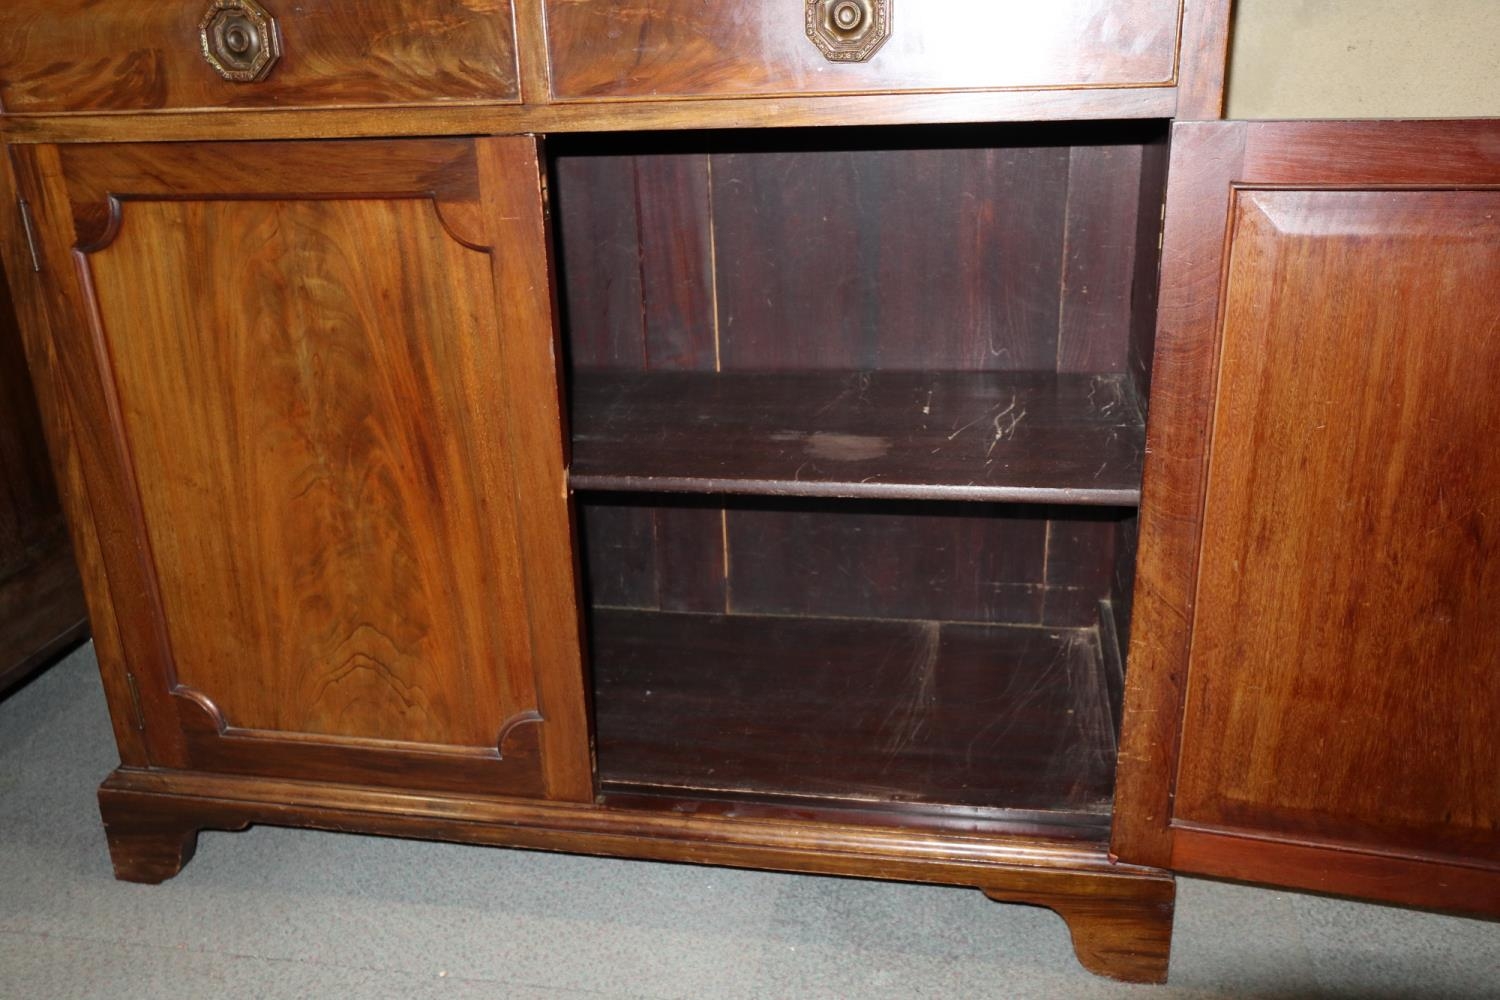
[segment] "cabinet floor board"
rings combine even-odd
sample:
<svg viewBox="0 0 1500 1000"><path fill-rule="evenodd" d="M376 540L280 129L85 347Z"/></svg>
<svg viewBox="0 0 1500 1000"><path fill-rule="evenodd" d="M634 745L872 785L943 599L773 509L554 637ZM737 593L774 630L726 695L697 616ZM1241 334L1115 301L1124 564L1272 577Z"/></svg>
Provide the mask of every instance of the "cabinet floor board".
<svg viewBox="0 0 1500 1000"><path fill-rule="evenodd" d="M941 826L945 808L977 820L986 810L1054 812L1063 826L1110 812L1116 739L1097 630L906 621L697 614L598 609L591 616L600 781L606 792L667 792L691 798L734 798L902 813L903 821L921 826L924 806Z"/></svg>

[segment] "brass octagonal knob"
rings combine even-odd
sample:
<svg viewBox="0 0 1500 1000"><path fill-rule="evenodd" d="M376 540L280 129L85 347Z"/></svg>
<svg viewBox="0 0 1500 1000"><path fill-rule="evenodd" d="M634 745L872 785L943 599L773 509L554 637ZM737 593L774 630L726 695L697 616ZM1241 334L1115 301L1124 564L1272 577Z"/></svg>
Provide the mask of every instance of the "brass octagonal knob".
<svg viewBox="0 0 1500 1000"><path fill-rule="evenodd" d="M891 0L806 0L806 33L829 61L858 62L868 60L889 36L891 19Z"/></svg>
<svg viewBox="0 0 1500 1000"><path fill-rule="evenodd" d="M200 42L204 58L224 79L236 82L251 82L264 78L280 56L280 37L275 19L255 0L213 0L200 21Z"/></svg>

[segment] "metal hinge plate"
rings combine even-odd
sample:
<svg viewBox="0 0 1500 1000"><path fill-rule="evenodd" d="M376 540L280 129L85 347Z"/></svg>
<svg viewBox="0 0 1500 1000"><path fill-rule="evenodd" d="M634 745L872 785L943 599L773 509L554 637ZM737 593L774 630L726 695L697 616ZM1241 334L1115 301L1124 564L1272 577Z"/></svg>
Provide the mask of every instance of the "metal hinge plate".
<svg viewBox="0 0 1500 1000"><path fill-rule="evenodd" d="M18 205L25 238L31 258L33 271L39 274L42 270L31 210L28 201L23 197L18 197Z"/></svg>
<svg viewBox="0 0 1500 1000"><path fill-rule="evenodd" d="M141 731L145 730L145 720L136 679L132 674L127 672L125 676L130 695L136 728Z"/></svg>

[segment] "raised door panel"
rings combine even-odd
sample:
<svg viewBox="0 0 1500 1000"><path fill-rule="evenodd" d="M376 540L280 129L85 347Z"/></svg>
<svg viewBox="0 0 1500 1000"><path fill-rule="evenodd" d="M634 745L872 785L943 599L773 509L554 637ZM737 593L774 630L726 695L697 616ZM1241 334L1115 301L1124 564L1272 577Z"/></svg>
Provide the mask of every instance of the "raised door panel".
<svg viewBox="0 0 1500 1000"><path fill-rule="evenodd" d="M65 375L84 412L110 429L84 456L115 600L128 602L127 668L138 682L153 762L177 767L569 798L590 794L557 389L550 365L554 334L536 142L521 138L473 141L67 147L37 153L42 183L67 203L80 307L59 351L78 361Z"/></svg>
<svg viewBox="0 0 1500 1000"><path fill-rule="evenodd" d="M1493 596L1500 588L1500 399L1500 340L1494 290L1500 282L1500 191L1246 191L1235 202L1195 620L1174 817L1178 823L1250 828L1387 849L1500 857L1500 633Z"/></svg>
<svg viewBox="0 0 1500 1000"><path fill-rule="evenodd" d="M1202 872L1446 908L1500 913L1500 623L1492 597L1500 583L1500 343L1495 288L1500 285L1500 128L1491 123L1216 124L1178 127L1165 247L1164 292L1144 494L1142 556L1115 847L1120 856Z"/></svg>

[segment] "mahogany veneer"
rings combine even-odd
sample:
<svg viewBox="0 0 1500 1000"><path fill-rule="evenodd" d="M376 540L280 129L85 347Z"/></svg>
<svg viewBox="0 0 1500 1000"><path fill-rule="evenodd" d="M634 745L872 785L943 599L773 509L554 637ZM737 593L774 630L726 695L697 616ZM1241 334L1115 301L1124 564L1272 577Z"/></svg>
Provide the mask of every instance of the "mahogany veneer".
<svg viewBox="0 0 1500 1000"><path fill-rule="evenodd" d="M1164 263L1164 299L1142 511L1141 564L1113 846L1120 855L1189 870L1493 915L1500 912L1500 796L1495 738L1500 715L1500 622L1493 610L1498 537L1490 508L1500 483L1495 448L1500 422L1491 387L1499 374L1493 291L1500 279L1500 127L1487 123L1307 123L1187 123L1176 130Z"/></svg>
<svg viewBox="0 0 1500 1000"><path fill-rule="evenodd" d="M199 28L207 0L168 0L146 3L129 0L12 0L0 38L0 104L6 112L27 114L174 109L386 105L434 102L515 102L520 98L511 0L314 0L266 5L280 26L283 55L267 77L250 85L224 80L208 68L200 51Z"/></svg>
<svg viewBox="0 0 1500 1000"><path fill-rule="evenodd" d="M768 96L827 93L1078 87L1166 87L1175 82L1180 0L1055 0L1046 4L1004 4L986 0L949 0L941 4L910 0L892 2L890 37L867 62L831 63L805 36L803 2L730 5L701 3L696 0L654 0L648 3L599 3L592 0L544 0L552 95L563 100L629 98L658 100L689 97Z"/></svg>

